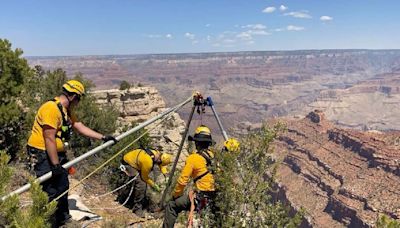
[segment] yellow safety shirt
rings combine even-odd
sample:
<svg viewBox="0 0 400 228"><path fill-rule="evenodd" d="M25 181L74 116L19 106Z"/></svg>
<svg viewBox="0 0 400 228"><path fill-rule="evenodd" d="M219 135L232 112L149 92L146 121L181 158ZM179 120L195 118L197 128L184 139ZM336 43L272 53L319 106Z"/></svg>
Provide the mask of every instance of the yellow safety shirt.
<svg viewBox="0 0 400 228"><path fill-rule="evenodd" d="M149 175L153 168L153 160L149 154L147 154L145 150L141 149L136 149L134 150L129 152L124 155L123 160L127 163L132 167L139 171L142 180L152 187L156 184L154 182L149 176ZM159 167L162 173L165 174L167 173L167 169L166 166L163 166L159 165ZM151 151L154 153L154 150Z"/></svg>
<svg viewBox="0 0 400 228"><path fill-rule="evenodd" d="M57 105L59 102L59 97L55 97L55 101L49 101L43 104L39 109L35 117L35 120L32 129L31 134L28 140L28 145L34 148L41 150L46 150L44 137L43 134L43 130L42 126L47 125L57 130L57 134L59 137L56 137L56 143L57 151L61 152L65 151L63 143L61 139L59 138L61 135L62 118L61 113ZM63 106L63 114L67 120L68 117L72 123L76 122L76 118L73 114L69 118L67 114L67 109Z"/></svg>
<svg viewBox="0 0 400 228"><path fill-rule="evenodd" d="M184 167L179 178L178 178L176 186L172 195L176 198L182 195L185 187L188 183L190 178L196 179L196 177L200 176L208 171L207 166L207 162L204 157L197 153L194 153L188 156ZM195 184L196 188L201 191L215 191L215 183L213 174L210 172L204 176L196 181ZM214 154L210 151L207 153L213 158Z"/></svg>

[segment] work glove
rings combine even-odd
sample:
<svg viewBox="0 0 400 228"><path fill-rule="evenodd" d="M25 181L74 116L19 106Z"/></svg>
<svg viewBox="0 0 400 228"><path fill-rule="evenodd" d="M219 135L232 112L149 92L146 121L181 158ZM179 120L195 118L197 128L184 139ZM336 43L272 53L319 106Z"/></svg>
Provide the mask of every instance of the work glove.
<svg viewBox="0 0 400 228"><path fill-rule="evenodd" d="M114 143L115 144L119 141L117 139L110 135L104 135L102 138L103 141L106 142L110 141L111 139Z"/></svg>
<svg viewBox="0 0 400 228"><path fill-rule="evenodd" d="M159 193L160 191L161 193L161 188L156 184L153 185L153 190Z"/></svg>
<svg viewBox="0 0 400 228"><path fill-rule="evenodd" d="M53 177L57 177L64 174L68 174L68 171L59 164L52 166L51 171L52 171L52 175Z"/></svg>

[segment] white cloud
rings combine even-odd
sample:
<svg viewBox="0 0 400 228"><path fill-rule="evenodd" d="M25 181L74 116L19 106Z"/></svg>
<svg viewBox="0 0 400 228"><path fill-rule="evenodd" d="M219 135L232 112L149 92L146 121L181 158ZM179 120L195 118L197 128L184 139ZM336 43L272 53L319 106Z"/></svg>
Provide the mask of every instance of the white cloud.
<svg viewBox="0 0 400 228"><path fill-rule="evenodd" d="M271 13L275 11L277 9L274 7L268 7L266 8L261 12L266 13Z"/></svg>
<svg viewBox="0 0 400 228"><path fill-rule="evenodd" d="M170 39L174 37L170 34L166 34L165 37L169 39Z"/></svg>
<svg viewBox="0 0 400 228"><path fill-rule="evenodd" d="M209 41L211 40L211 36L209 35L208 34L206 38L208 42Z"/></svg>
<svg viewBox="0 0 400 228"><path fill-rule="evenodd" d="M264 30L247 30L249 31L242 32L236 35L236 39L237 38L244 40L252 40L253 38L253 36L257 36L257 35L261 36L270 35L270 33Z"/></svg>
<svg viewBox="0 0 400 228"><path fill-rule="evenodd" d="M281 32L285 30L285 28L278 28L273 30L276 32Z"/></svg>
<svg viewBox="0 0 400 228"><path fill-rule="evenodd" d="M187 32L184 34L185 37L192 40L195 39L195 35L191 33Z"/></svg>
<svg viewBox="0 0 400 228"><path fill-rule="evenodd" d="M297 12L291 12L283 14L286 16L291 16L296 18L300 18L309 19L313 17L307 13L309 12L305 11L299 11Z"/></svg>
<svg viewBox="0 0 400 228"><path fill-rule="evenodd" d="M246 32L241 32L243 33L238 34L236 37L243 40L251 40L253 39L252 35Z"/></svg>
<svg viewBox="0 0 400 228"><path fill-rule="evenodd" d="M269 33L264 30L249 30L246 32L252 35L270 35L270 33Z"/></svg>
<svg viewBox="0 0 400 228"><path fill-rule="evenodd" d="M145 37L153 39L157 38L161 38L162 36L163 35L155 34L147 34L143 36L145 36Z"/></svg>
<svg viewBox="0 0 400 228"><path fill-rule="evenodd" d="M289 8L284 5L282 5L279 7L280 11L285 11Z"/></svg>
<svg viewBox="0 0 400 228"><path fill-rule="evenodd" d="M301 31L305 29L304 27L296 26L292 25L288 25L286 29L289 31Z"/></svg>
<svg viewBox="0 0 400 228"><path fill-rule="evenodd" d="M210 24L206 24L205 27L210 27L212 25Z"/></svg>
<svg viewBox="0 0 400 228"><path fill-rule="evenodd" d="M248 28L256 30L262 30L267 28L265 25L261 24L247 24L249 25L241 26L243 28Z"/></svg>
<svg viewBox="0 0 400 228"><path fill-rule="evenodd" d="M322 21L332 21L333 19L333 17L327 16L321 16L320 19Z"/></svg>
<svg viewBox="0 0 400 228"><path fill-rule="evenodd" d="M197 40L193 40L192 43L194 45L200 42Z"/></svg>

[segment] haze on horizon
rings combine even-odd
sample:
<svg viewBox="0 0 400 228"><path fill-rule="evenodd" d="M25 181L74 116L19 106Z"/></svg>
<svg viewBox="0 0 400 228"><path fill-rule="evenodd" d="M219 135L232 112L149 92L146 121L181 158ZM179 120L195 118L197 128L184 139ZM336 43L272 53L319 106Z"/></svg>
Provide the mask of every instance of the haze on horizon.
<svg viewBox="0 0 400 228"><path fill-rule="evenodd" d="M354 0L320 1L296 0L257 0L247 1L243 0L167 1L158 0L144 1L109 1L105 0L69 1L56 2L48 0L24 0L20 1L2 1L3 12L0 16L0 38L10 40L14 47L22 48L26 56L58 56L169 53L187 53L286 50L325 49L399 49L400 26L399 1Z"/></svg>

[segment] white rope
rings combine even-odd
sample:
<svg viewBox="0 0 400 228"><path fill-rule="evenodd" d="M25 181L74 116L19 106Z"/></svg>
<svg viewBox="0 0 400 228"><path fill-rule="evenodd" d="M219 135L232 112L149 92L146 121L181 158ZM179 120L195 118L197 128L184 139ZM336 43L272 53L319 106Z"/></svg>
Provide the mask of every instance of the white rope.
<svg viewBox="0 0 400 228"><path fill-rule="evenodd" d="M128 196L124 202L124 203L116 207L110 208L90 208L88 209L95 210L114 210L122 207L125 206L125 205L129 200L133 192L133 190L135 185L136 184L132 183L132 187L131 188ZM137 178L138 175L136 175L133 179L133 180Z"/></svg>
<svg viewBox="0 0 400 228"><path fill-rule="evenodd" d="M136 176L123 185L111 191L104 194L100 195L94 198L101 198L105 196L109 195L125 187L131 183L135 180L136 180L139 174L136 175Z"/></svg>

